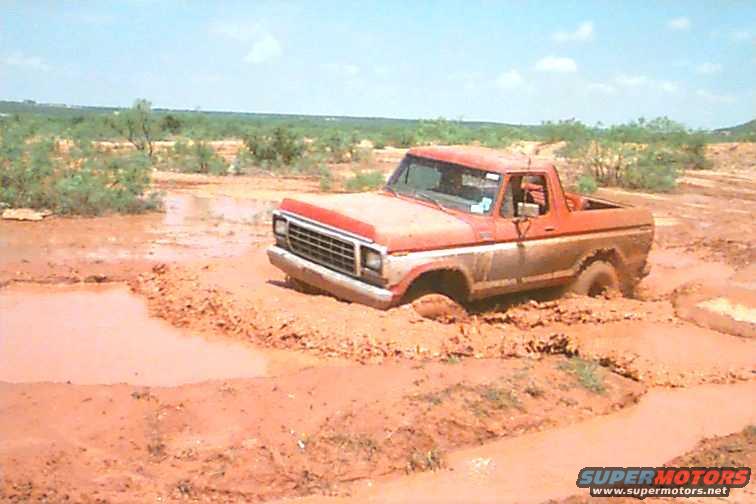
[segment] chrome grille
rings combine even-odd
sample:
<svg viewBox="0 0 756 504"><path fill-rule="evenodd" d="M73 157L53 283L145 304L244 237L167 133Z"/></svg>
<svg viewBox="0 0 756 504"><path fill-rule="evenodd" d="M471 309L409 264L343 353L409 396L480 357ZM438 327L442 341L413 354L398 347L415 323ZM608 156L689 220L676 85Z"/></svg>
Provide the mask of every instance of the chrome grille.
<svg viewBox="0 0 756 504"><path fill-rule="evenodd" d="M296 254L314 261L325 266L351 275L355 275L355 247L354 243L321 233L289 221L288 230L288 237L291 250Z"/></svg>

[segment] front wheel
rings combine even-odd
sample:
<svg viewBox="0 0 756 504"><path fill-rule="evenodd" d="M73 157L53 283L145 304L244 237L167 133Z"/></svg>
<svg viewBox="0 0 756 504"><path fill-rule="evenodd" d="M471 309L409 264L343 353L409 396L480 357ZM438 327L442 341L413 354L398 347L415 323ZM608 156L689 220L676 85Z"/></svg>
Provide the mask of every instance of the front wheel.
<svg viewBox="0 0 756 504"><path fill-rule="evenodd" d="M412 308L422 317L434 320L459 321L467 319L467 313L462 306L452 299L442 294L434 293L430 293L418 297L411 302Z"/></svg>
<svg viewBox="0 0 756 504"><path fill-rule="evenodd" d="M286 276L286 284L291 288L299 292L306 294L314 295L323 293L323 291L317 288L299 280L289 276Z"/></svg>
<svg viewBox="0 0 756 504"><path fill-rule="evenodd" d="M615 292L620 290L620 279L614 266L608 262L597 260L590 264L583 270L579 274L567 288L565 291L580 295L595 297L607 292Z"/></svg>

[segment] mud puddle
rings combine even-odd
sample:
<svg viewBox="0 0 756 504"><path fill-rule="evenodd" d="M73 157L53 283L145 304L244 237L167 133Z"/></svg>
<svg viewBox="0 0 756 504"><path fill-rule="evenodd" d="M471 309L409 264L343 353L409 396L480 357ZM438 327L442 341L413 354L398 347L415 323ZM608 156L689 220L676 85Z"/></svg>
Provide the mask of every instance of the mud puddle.
<svg viewBox="0 0 756 504"><path fill-rule="evenodd" d="M191 259L198 257L211 258L240 256L254 246L269 243L270 233L267 225L270 221L275 203L251 199L240 199L224 196L208 198L182 193L168 193L164 199L164 215L161 223L150 232L157 237L150 240L145 253L149 258L160 261Z"/></svg>
<svg viewBox="0 0 756 504"><path fill-rule="evenodd" d="M154 386L170 386L211 380L267 376L301 369L318 363L313 357L280 351L259 350L242 342L211 339L172 327L166 322L149 317L146 303L122 284L90 285L49 285L19 284L0 290L0 381L17 382L69 382L77 384L104 384L125 383Z"/></svg>
<svg viewBox="0 0 756 504"><path fill-rule="evenodd" d="M458 451L450 456L448 470L420 474L379 483L370 480L357 484L351 498L337 500L318 496L300 500L302 504L334 502L380 502L384 503L425 502L451 503L462 502L539 502L566 497L575 493L575 477L583 466L660 466L692 448L704 437L727 435L756 421L756 412L749 401L742 399L756 394L756 381L734 385L708 385L679 390L655 389L645 395L637 405L607 416L593 418L581 423L494 442L481 447ZM648 442L651 435L655 442Z"/></svg>

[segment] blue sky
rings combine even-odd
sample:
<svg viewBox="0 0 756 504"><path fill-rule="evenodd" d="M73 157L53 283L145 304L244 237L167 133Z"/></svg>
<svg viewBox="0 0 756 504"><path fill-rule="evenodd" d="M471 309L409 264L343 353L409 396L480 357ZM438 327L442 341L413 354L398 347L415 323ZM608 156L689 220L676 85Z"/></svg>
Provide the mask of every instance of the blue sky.
<svg viewBox="0 0 756 504"><path fill-rule="evenodd" d="M571 118L608 124L664 114L689 126L710 128L737 124L756 117L756 1L680 1L622 0L590 1L391 1L220 1L159 0L86 1L0 0L0 99L27 99L85 105L128 105L141 96L161 107L258 112L422 118L440 117L522 123Z"/></svg>

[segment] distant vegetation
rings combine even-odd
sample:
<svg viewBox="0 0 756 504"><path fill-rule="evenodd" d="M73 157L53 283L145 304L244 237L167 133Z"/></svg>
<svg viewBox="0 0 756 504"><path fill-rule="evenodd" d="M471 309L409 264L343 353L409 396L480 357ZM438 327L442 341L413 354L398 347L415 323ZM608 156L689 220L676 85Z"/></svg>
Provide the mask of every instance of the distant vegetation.
<svg viewBox="0 0 756 504"><path fill-rule="evenodd" d="M0 207L25 207L49 209L59 214L97 215L107 211L133 213L158 208L160 203L157 193L149 193L151 164L149 158L140 152L123 155L109 155L96 151L87 140L81 140L72 145L69 152L63 157L56 152L55 144L51 139L38 137L33 131L15 123L1 123L0 131Z"/></svg>
<svg viewBox="0 0 756 504"><path fill-rule="evenodd" d="M704 133L689 131L682 125L663 117L648 121L643 119L625 124L598 129L590 129L575 121L546 124L551 139L560 139L567 142L560 153L574 162L582 171L578 184L582 191L591 192L599 186L615 186L656 191L667 191L675 187L677 176L685 169L706 169L712 164L704 157L707 139Z"/></svg>
<svg viewBox="0 0 756 504"><path fill-rule="evenodd" d="M339 185L327 164L351 162L358 166L354 176L342 184L347 191L369 190L383 184L382 174L372 169L373 148L400 147L428 144L477 144L500 149L523 139L548 143L565 142L559 153L580 170L578 188L586 193L607 185L662 191L672 189L682 169L700 169L710 166L704 155L706 144L713 141L756 141L756 121L712 132L692 131L666 118L644 119L610 127L588 126L574 119L531 126L448 120L414 120L187 111L153 109L147 100L137 100L131 108L71 107L21 102L0 102L0 206L47 207L57 212L94 214L107 211L134 212L156 207L158 200L147 193L151 168L221 175L253 170L318 177L322 191L334 190ZM245 146L231 164L219 156L209 141L239 139ZM128 142L134 149L121 155L91 146L94 141ZM156 142L173 141L172 147L157 149ZM61 141L73 147L59 153Z"/></svg>

